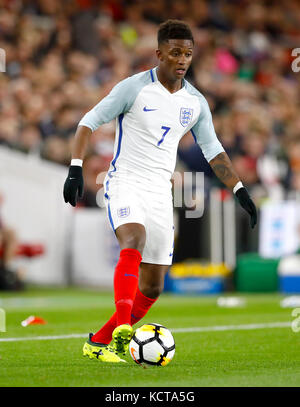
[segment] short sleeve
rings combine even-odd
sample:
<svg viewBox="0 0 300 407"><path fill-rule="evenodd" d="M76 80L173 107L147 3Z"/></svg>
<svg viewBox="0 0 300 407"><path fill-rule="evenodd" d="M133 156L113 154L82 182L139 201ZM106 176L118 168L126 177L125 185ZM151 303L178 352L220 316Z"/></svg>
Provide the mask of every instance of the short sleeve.
<svg viewBox="0 0 300 407"><path fill-rule="evenodd" d="M82 125L88 127L93 131L103 124L111 121L116 118L121 114L125 114L129 111L141 89L152 81L150 71L144 71L146 72L138 73L123 80L116 85L107 96L102 99L99 103L83 116L78 125Z"/></svg>
<svg viewBox="0 0 300 407"><path fill-rule="evenodd" d="M121 114L129 110L134 100L132 97L133 93L131 92L133 79L130 77L120 82L113 88L109 94L105 97L87 113L83 117L78 124L88 127L93 131L103 124L109 122L117 117Z"/></svg>

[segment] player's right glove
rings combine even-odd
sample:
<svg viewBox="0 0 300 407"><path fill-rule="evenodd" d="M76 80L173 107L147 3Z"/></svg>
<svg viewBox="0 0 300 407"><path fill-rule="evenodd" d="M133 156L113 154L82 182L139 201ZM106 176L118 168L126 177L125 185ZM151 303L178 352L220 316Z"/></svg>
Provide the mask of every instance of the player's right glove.
<svg viewBox="0 0 300 407"><path fill-rule="evenodd" d="M81 199L83 195L84 182L83 179L82 170L82 166L72 165L69 168L69 173L64 185L63 195L66 203L68 202L73 206L75 207L78 199L78 195Z"/></svg>
<svg viewBox="0 0 300 407"><path fill-rule="evenodd" d="M250 216L250 222L252 229L253 229L257 222L257 212L256 207L249 194L246 188L242 187L237 190L235 194L241 206L247 211Z"/></svg>

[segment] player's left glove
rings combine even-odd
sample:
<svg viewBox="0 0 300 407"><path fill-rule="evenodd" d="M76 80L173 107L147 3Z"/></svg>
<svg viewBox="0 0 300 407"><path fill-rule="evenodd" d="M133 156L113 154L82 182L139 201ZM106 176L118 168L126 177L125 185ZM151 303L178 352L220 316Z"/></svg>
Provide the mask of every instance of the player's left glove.
<svg viewBox="0 0 300 407"><path fill-rule="evenodd" d="M82 168L81 166L73 165L72 164L69 168L69 173L64 185L63 195L66 203L69 202L73 207L74 205L75 208L78 197L82 198L83 194L84 180L83 182Z"/></svg>
<svg viewBox="0 0 300 407"><path fill-rule="evenodd" d="M246 188L242 187L237 190L235 194L241 206L247 211L250 216L250 222L252 229L253 229L257 222L257 212L256 207L249 194Z"/></svg>

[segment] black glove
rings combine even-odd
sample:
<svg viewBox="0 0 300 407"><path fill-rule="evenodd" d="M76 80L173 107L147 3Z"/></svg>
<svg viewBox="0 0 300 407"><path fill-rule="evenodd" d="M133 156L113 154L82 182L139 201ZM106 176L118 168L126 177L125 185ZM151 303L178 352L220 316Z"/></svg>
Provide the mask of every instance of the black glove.
<svg viewBox="0 0 300 407"><path fill-rule="evenodd" d="M251 218L250 221L251 226L253 229L257 222L257 213L255 204L253 202L250 197L246 188L242 187L237 190L235 194L241 206L247 211Z"/></svg>
<svg viewBox="0 0 300 407"><path fill-rule="evenodd" d="M82 172L82 167L80 166L76 166L72 165L69 167L69 171L68 176L65 182L64 187L63 193L65 202L69 202L71 205L75 207L79 195L80 198L84 197L83 196L83 190L84 184Z"/></svg>

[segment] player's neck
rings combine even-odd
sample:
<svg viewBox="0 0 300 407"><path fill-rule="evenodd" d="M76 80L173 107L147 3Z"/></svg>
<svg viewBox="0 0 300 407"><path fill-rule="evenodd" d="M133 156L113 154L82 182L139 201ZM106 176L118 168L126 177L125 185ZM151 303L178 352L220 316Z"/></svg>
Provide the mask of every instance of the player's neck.
<svg viewBox="0 0 300 407"><path fill-rule="evenodd" d="M182 79L177 79L173 81L168 78L162 70L158 67L156 73L157 73L157 77L159 81L170 93L174 93L178 91L182 88Z"/></svg>

